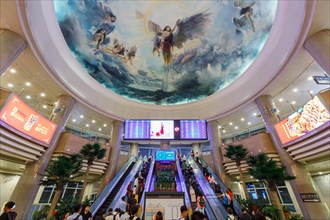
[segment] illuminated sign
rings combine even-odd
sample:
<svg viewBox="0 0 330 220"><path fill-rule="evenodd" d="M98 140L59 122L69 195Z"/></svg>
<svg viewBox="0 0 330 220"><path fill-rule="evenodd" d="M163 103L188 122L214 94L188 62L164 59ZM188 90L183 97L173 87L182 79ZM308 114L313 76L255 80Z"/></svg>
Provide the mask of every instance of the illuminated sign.
<svg viewBox="0 0 330 220"><path fill-rule="evenodd" d="M314 81L318 84L330 85L330 77L326 75L324 76L313 76Z"/></svg>
<svg viewBox="0 0 330 220"><path fill-rule="evenodd" d="M316 95L313 99L308 102L300 109L296 112L292 114L287 118L279 122L275 126L276 130L282 143L285 144L298 138L306 134L322 125L330 120L330 115L328 111L321 102Z"/></svg>
<svg viewBox="0 0 330 220"><path fill-rule="evenodd" d="M1 120L2 121L21 132L35 139L44 143L49 144L52 138L57 126L56 124L46 119L42 116L33 110L27 105L17 96L14 94L0 112Z"/></svg>

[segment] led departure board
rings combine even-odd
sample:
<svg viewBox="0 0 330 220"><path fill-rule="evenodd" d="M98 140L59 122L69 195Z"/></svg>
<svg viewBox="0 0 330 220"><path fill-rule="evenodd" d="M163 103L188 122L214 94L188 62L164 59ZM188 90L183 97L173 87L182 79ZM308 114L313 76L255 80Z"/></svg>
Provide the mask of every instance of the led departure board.
<svg viewBox="0 0 330 220"><path fill-rule="evenodd" d="M206 121L204 120L180 120L180 139L183 140L185 139L190 140L198 139L199 140L204 139L208 139L207 134L207 128Z"/></svg>
<svg viewBox="0 0 330 220"><path fill-rule="evenodd" d="M128 139L134 140L149 139L150 133L150 120L127 120L125 121L124 132L124 139L130 140Z"/></svg>

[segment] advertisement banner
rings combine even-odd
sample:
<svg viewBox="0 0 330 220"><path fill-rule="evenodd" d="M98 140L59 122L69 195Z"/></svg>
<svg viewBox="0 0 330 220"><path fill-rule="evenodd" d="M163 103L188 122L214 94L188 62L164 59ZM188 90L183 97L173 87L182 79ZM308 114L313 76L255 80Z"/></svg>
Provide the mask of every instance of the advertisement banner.
<svg viewBox="0 0 330 220"><path fill-rule="evenodd" d="M296 112L292 114L287 118L275 124L275 128L283 145L298 138L302 136L319 127L330 120L330 115L328 110L326 109L317 96L316 95L313 99L308 102L300 109Z"/></svg>
<svg viewBox="0 0 330 220"><path fill-rule="evenodd" d="M3 108L0 113L0 119L7 124L25 134L35 139L44 143L49 144L52 138L57 126L56 124L46 119L42 116L36 112L27 105L17 96L14 94Z"/></svg>

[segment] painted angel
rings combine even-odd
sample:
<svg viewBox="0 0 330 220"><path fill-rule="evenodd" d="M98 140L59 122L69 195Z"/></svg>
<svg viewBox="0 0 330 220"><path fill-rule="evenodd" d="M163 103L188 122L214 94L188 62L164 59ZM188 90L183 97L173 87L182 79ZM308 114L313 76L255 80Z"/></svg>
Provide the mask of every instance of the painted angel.
<svg viewBox="0 0 330 220"><path fill-rule="evenodd" d="M243 4L243 0L235 0L234 5L236 7L240 9L240 16L239 18L233 17L233 22L236 27L236 28L239 32L247 23L250 24L251 27L253 32L255 32L255 28L254 23L252 19L253 13L253 7L255 4L255 2L245 6Z"/></svg>
<svg viewBox="0 0 330 220"><path fill-rule="evenodd" d="M187 18L181 19L183 20L178 19L176 23L173 27L167 26L162 29L159 25L151 21L148 22L148 26L151 31L156 35L153 40L154 46L153 53L157 52L158 56L160 56L160 50L162 54L165 66L171 65L173 57L172 52L173 47L182 48L184 43L188 40L191 40L202 36L206 27L206 26L209 21L209 13L203 12L202 13L198 13Z"/></svg>

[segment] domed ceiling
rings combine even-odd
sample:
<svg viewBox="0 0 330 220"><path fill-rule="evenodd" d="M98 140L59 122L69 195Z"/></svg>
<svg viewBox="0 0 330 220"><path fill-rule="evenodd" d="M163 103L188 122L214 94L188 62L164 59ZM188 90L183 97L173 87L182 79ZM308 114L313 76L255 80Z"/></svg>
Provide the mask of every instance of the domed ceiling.
<svg viewBox="0 0 330 220"><path fill-rule="evenodd" d="M196 101L211 95L232 83L248 68L260 52L266 41L274 21L277 1L229 1L225 0L211 1L100 1L85 0L81 1L61 0L54 1L56 14L60 27L67 44L74 56L88 74L109 90L128 99L144 103L162 105L173 105Z"/></svg>

